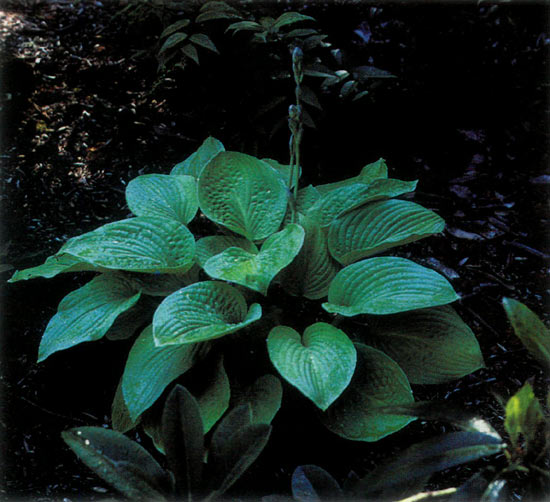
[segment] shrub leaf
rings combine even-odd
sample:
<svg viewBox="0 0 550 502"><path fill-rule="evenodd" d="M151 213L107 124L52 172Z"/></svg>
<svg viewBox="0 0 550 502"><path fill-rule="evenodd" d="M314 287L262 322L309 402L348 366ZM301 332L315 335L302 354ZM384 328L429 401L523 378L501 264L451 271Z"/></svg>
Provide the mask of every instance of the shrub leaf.
<svg viewBox="0 0 550 502"><path fill-rule="evenodd" d="M223 144L218 140L212 137L208 137L195 152L186 159L172 167L170 174L173 175L190 175L197 179L198 179L203 169L217 154L225 150Z"/></svg>

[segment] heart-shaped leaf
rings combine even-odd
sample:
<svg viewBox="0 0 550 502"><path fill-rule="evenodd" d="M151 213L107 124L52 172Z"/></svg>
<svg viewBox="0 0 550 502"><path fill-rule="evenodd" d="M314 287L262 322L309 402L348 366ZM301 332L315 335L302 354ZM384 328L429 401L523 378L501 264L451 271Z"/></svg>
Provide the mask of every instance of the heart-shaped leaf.
<svg viewBox="0 0 550 502"><path fill-rule="evenodd" d="M277 161L273 159L267 158L263 158L262 161L270 165L279 175L285 186L292 188L294 184L294 180L290 180L291 172L291 166L282 164ZM300 175L301 173L301 167L300 169Z"/></svg>
<svg viewBox="0 0 550 502"><path fill-rule="evenodd" d="M104 267L108 269L117 269L140 272L183 273L192 267L194 262L195 246L193 235L183 224L174 220L164 218L142 217L137 217L108 224L93 231L71 239L62 247L60 252L67 253L86 261L92 265Z"/></svg>
<svg viewBox="0 0 550 502"><path fill-rule="evenodd" d="M407 259L395 257L376 257L366 259L346 267L339 272L333 280L329 289L328 302L323 304L323 308L329 312L349 316L364 314L389 314L442 305L450 303L459 298L450 284L443 276L432 270L421 266Z"/></svg>
<svg viewBox="0 0 550 502"><path fill-rule="evenodd" d="M193 219L198 209L197 181L193 176L180 176L156 174L138 176L131 180L126 189L126 199L129 209L137 216L145 216L167 218L172 218L186 225Z"/></svg>
<svg viewBox="0 0 550 502"><path fill-rule="evenodd" d="M329 248L332 256L342 264L347 265L363 258L380 253L390 248L419 240L429 235L443 231L445 224L444 220L435 213L415 203L401 200L392 199L372 203L352 211L334 220L330 226L328 241Z"/></svg>
<svg viewBox="0 0 550 502"><path fill-rule="evenodd" d="M328 251L327 240L325 234L316 221L303 215L299 215L299 222L305 230L305 236L304 243L299 253L289 266L284 269L278 277L285 290L291 294L304 296L309 299L318 299L326 296L331 282L339 268L338 264L332 259Z"/></svg>
<svg viewBox="0 0 550 502"><path fill-rule="evenodd" d="M170 392L165 404L162 415L162 437L168 463L171 471L175 476L177 491L189 501L199 487L201 482L204 456L204 448L203 425L198 405L195 399L184 386L178 385Z"/></svg>
<svg viewBox="0 0 550 502"><path fill-rule="evenodd" d="M221 253L231 247L238 247L250 253L257 254L259 251L255 244L244 238L231 235L218 235L214 236L209 236L199 239L196 244L196 260L199 265L204 268L205 263L212 257Z"/></svg>
<svg viewBox="0 0 550 502"><path fill-rule="evenodd" d="M223 152L218 155L205 167L199 179L199 202L201 210L211 220L228 228L252 241L264 239L277 231L285 215L287 203L287 190L278 173L265 162L245 154L234 152Z"/></svg>
<svg viewBox="0 0 550 502"><path fill-rule="evenodd" d="M20 271L16 271L8 281L9 283L41 277L46 278L51 278L61 273L84 271L90 271L95 270L100 271L104 270L69 254L58 253L58 254L48 257L44 263L38 266L25 269Z"/></svg>
<svg viewBox="0 0 550 502"><path fill-rule="evenodd" d="M364 166L359 175L351 178L346 179L336 182L327 184L319 185L315 187L322 195L324 195L333 190L356 183L368 184L377 179L383 179L388 178L388 169L384 159L380 158L378 161Z"/></svg>
<svg viewBox="0 0 550 502"><path fill-rule="evenodd" d="M121 313L132 307L140 297L139 293L120 277L110 274L105 274L95 278L84 286L68 294L59 304L58 311L49 321L41 341L39 349L38 362L43 361L54 352L68 348L84 342L97 340L103 337Z"/></svg>
<svg viewBox="0 0 550 502"><path fill-rule="evenodd" d="M212 137L208 137L197 150L184 161L177 164L173 167L170 174L173 175L190 175L197 179L198 179L205 166L219 153L225 150L223 144L218 140Z"/></svg>
<svg viewBox="0 0 550 502"><path fill-rule="evenodd" d="M410 182L394 179L378 179L369 184L360 183L356 183L332 190L321 198L310 210L308 214L314 215L323 227L331 224L334 219L343 214L367 203L382 199L394 197L415 190L417 182L415 181Z"/></svg>
<svg viewBox="0 0 550 502"><path fill-rule="evenodd" d="M250 406L252 414L251 423L259 423L270 424L280 408L281 404L283 391L281 383L279 379L272 375L268 374L260 377L250 386L237 396L235 400L235 407L248 403Z"/></svg>
<svg viewBox="0 0 550 502"><path fill-rule="evenodd" d="M510 298L503 298L502 303L508 318L513 328L516 335L534 358L550 373L550 331L544 324L537 315L522 303Z"/></svg>
<svg viewBox="0 0 550 502"><path fill-rule="evenodd" d="M390 358L382 352L358 342L355 346L357 353L357 367L349 386L335 403L321 416L321 420L328 429L342 437L353 440L372 442L380 439L399 430L415 419L410 417L377 413L376 407L413 402L412 392L406 376L399 366Z"/></svg>
<svg viewBox="0 0 550 502"><path fill-rule="evenodd" d="M168 384L187 371L200 359L207 353L210 347L206 344L171 345L159 347L155 345L151 326L148 326L136 340L128 356L122 379L122 388L123 396L131 418L134 421L158 399Z"/></svg>
<svg viewBox="0 0 550 502"><path fill-rule="evenodd" d="M204 265L204 269L211 277L237 283L266 295L270 283L277 273L293 261L303 244L305 232L301 225L291 224L286 226L283 230L268 237L262 245L259 253L250 253L239 247L232 247L209 259Z"/></svg>
<svg viewBox="0 0 550 502"><path fill-rule="evenodd" d="M375 319L366 335L362 339L365 343L381 350L397 362L407 375L410 382L414 384L435 384L444 383L464 376L485 366L479 345L472 331L449 305L412 311L392 316Z"/></svg>
<svg viewBox="0 0 550 502"><path fill-rule="evenodd" d="M296 387L322 410L326 410L340 395L349 384L355 369L356 361L356 352L353 344L344 332L326 323L316 323L306 328L302 337L292 328L284 326L277 326L271 330L267 340L269 356L272 362L283 378Z"/></svg>
<svg viewBox="0 0 550 502"><path fill-rule="evenodd" d="M187 344L221 337L239 330L257 320L261 317L261 305L253 304L248 311L245 299L239 291L230 285L216 281L206 281L193 284L174 293L166 298L161 304L155 313L153 320L153 334L156 345L161 346L175 344Z"/></svg>
<svg viewBox="0 0 550 502"><path fill-rule="evenodd" d="M130 499L143 500L164 500L164 494L168 492L171 484L170 477L144 448L118 432L98 427L79 427L62 432L63 439L82 461L99 476L121 493Z"/></svg>

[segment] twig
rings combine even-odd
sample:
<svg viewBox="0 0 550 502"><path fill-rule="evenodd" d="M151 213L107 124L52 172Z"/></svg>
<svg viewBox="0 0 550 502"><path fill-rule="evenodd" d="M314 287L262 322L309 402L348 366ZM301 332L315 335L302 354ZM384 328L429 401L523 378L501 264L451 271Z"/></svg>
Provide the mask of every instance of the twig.
<svg viewBox="0 0 550 502"><path fill-rule="evenodd" d="M448 488L442 490L423 492L400 500L397 502L418 502L424 500L446 497L456 492L458 488Z"/></svg>
<svg viewBox="0 0 550 502"><path fill-rule="evenodd" d="M542 259L549 260L550 260L550 255L549 255L538 250L530 247L524 244L514 241L503 241L503 244L518 248Z"/></svg>

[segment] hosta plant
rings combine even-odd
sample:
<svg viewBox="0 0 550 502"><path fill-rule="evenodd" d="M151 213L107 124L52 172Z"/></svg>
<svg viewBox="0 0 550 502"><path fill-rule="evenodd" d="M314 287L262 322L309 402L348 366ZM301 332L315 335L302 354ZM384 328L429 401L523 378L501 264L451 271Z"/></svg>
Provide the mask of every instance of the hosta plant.
<svg viewBox="0 0 550 502"><path fill-rule="evenodd" d="M450 305L458 296L445 277L408 259L383 255L391 248L443 231L444 222L435 212L397 196L414 191L417 182L389 178L386 163L381 159L364 167L357 176L335 183L297 188L297 170L270 159L259 159L242 153L226 151L220 142L209 137L193 155L175 166L169 174L150 174L137 177L127 185L126 200L134 216L70 239L42 265L14 273L11 282L69 272L90 271L98 273L90 282L65 297L45 330L37 355L40 362L60 350L105 337L114 340L130 338L140 329L128 356L112 413L121 430L133 427L173 381L196 366L238 349L246 371L247 348L264 344L274 371L318 407L320 419L332 431L346 438L373 442L405 426L412 419L375 413L375 405L413 402L410 384L440 383L461 377L484 365L475 336ZM209 404L219 408L210 420L212 426L227 406L233 375L226 374L223 364L210 363L212 386L202 391L219 396ZM300 298L310 307L319 306L305 317L314 321L300 332ZM273 376L260 392L264 399L281 399ZM296 311L280 312L289 297L295 297ZM245 375L249 384L256 376Z"/></svg>
<svg viewBox="0 0 550 502"><path fill-rule="evenodd" d="M162 416L160 437L166 448L166 459L168 471L164 470L144 448L119 432L96 427L81 427L62 432L63 439L82 461L99 476L120 493L133 500L213 500L227 491L259 456L269 439L272 426L253 422L252 410L249 404L244 404L234 409L226 415L216 428L207 447L204 438L204 426L199 403L185 387L177 385L172 391L165 402Z"/></svg>
<svg viewBox="0 0 550 502"><path fill-rule="evenodd" d="M297 48L292 55L297 101L288 114L291 133L289 165L225 149L220 141L208 137L197 151L166 174L142 174L128 183L125 199L134 217L111 223L71 239L40 266L16 272L10 281L53 276L63 272L94 271L99 275L63 299L46 328L37 354L40 362L62 349L105 337L114 340L129 338L140 332L133 342L113 405L113 425L122 432L131 429L140 421L154 438L159 426L154 404L172 382L185 374L200 402L206 432L221 417L231 402L248 399L268 423L278 410L282 392L280 380L267 373L275 372L314 404L325 427L344 438L373 442L406 426L413 418L377 412L379 406L412 403L411 384L440 383L469 374L484 364L474 335L449 304L459 298L450 283L438 273L405 258L384 255L390 249L443 231L444 220L432 211L399 196L413 192L417 182L390 178L383 158L365 166L357 176L338 182L300 188L301 86L303 75L301 51Z"/></svg>

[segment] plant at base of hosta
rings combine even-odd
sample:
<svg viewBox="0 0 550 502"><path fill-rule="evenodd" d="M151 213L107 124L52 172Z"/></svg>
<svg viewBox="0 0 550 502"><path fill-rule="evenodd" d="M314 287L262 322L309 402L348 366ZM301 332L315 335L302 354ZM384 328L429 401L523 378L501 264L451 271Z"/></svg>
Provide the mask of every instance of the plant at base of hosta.
<svg viewBox="0 0 550 502"><path fill-rule="evenodd" d="M98 276L63 300L47 327L40 346L39 360L81 343L101 339L117 340L135 337L113 403L113 426L123 432L141 423L161 450L165 450L159 431L161 398L175 381L185 381L196 399L206 432L221 419L231 403L249 403L257 419L268 423L280 408L284 381L287 392L300 392L318 411L321 422L334 434L357 441L375 441L406 426L412 417L378 412L378 407L413 403L411 384L441 383L461 377L484 366L475 336L449 304L459 298L450 283L441 275L410 260L383 255L393 248L443 231L443 218L418 204L396 198L414 191L417 182L391 179L383 158L364 167L356 177L335 183L299 188L299 121L294 126L291 165L225 150L221 142L211 137L169 173L138 176L127 185L126 198L134 217L110 223L70 240L42 265L14 273L11 282L78 271L96 272ZM271 364L258 373L248 374L250 351L266 350ZM280 312L281 296L294 296L295 311ZM352 319L358 318L365 327L359 331ZM200 238L194 235L193 228L200 228ZM301 298L309 307L301 310Z"/></svg>

